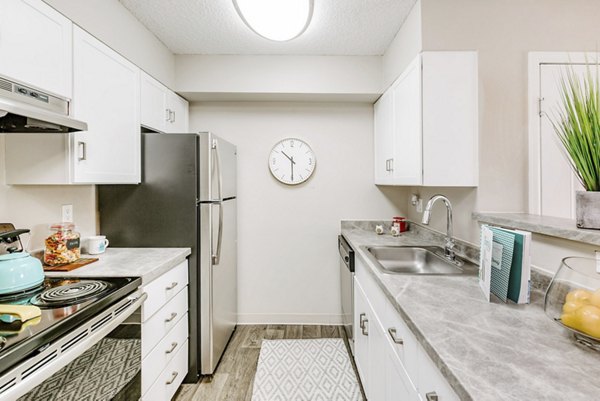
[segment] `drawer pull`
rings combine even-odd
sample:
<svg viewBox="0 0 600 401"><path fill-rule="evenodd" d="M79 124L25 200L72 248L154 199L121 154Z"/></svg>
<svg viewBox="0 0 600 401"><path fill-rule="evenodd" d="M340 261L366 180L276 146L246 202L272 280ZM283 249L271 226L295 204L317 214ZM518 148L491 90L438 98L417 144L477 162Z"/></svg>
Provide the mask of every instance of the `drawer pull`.
<svg viewBox="0 0 600 401"><path fill-rule="evenodd" d="M389 328L388 331L389 334L395 344L403 345L403 340L400 338L396 337L397 332L396 329L396 328Z"/></svg>
<svg viewBox="0 0 600 401"><path fill-rule="evenodd" d="M362 333L364 336L368 336L368 319L364 319L363 324L363 326L361 328Z"/></svg>
<svg viewBox="0 0 600 401"><path fill-rule="evenodd" d="M173 342L170 349L165 351L166 354L170 354L171 353L177 348L178 344L177 342Z"/></svg>
<svg viewBox="0 0 600 401"><path fill-rule="evenodd" d="M176 318L178 314L176 312L172 312L174 313L171 313L170 317L165 319L165 322L168 323L172 321Z"/></svg>
<svg viewBox="0 0 600 401"><path fill-rule="evenodd" d="M359 316L360 324L359 324L361 329L364 329L365 319L366 321L366 315L365 313L361 313Z"/></svg>
<svg viewBox="0 0 600 401"><path fill-rule="evenodd" d="M171 379L164 384L169 385L170 385L174 382L178 375L178 372L173 372L172 375Z"/></svg>
<svg viewBox="0 0 600 401"><path fill-rule="evenodd" d="M426 400L429 401L439 401L439 398L436 392L428 392L430 393L426 393Z"/></svg>
<svg viewBox="0 0 600 401"><path fill-rule="evenodd" d="M178 284L178 282L172 282L170 286L166 287L167 292L169 290L170 290L174 289Z"/></svg>

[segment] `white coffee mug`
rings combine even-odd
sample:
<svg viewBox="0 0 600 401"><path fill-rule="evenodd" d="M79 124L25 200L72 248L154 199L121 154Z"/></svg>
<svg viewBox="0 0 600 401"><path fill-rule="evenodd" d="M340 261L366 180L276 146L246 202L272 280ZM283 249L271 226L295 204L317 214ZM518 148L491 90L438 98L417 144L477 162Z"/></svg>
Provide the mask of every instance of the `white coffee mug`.
<svg viewBox="0 0 600 401"><path fill-rule="evenodd" d="M88 238L87 250L89 254L99 254L104 253L109 244L109 242L104 235L100 235L94 236Z"/></svg>

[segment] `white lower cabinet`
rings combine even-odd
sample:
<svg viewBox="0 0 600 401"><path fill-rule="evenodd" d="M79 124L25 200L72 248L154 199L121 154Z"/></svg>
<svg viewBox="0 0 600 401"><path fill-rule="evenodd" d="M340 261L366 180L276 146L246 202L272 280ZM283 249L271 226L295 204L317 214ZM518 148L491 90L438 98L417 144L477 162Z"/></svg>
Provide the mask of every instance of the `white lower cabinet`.
<svg viewBox="0 0 600 401"><path fill-rule="evenodd" d="M151 282L143 286L143 291L147 293L148 297L142 307L142 378L142 401L167 401L171 399L187 374L188 368L188 335L189 331L188 314L188 263L187 260Z"/></svg>
<svg viewBox="0 0 600 401"><path fill-rule="evenodd" d="M354 332L355 337L354 358L368 401L459 401L458 397L434 363L412 333L400 315L386 298L360 259L356 259L356 269L354 298L355 306Z"/></svg>

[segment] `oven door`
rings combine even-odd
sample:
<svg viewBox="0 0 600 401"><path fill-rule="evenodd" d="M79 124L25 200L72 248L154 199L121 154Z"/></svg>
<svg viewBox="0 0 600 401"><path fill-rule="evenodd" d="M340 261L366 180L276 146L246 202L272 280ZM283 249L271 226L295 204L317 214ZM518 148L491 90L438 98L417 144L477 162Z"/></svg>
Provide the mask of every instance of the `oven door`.
<svg viewBox="0 0 600 401"><path fill-rule="evenodd" d="M141 396L141 317L140 308L147 296L139 290L112 305L74 330L22 362L0 377L0 399L24 401L46 399L65 401L87 399L98 401L105 400L138 400Z"/></svg>

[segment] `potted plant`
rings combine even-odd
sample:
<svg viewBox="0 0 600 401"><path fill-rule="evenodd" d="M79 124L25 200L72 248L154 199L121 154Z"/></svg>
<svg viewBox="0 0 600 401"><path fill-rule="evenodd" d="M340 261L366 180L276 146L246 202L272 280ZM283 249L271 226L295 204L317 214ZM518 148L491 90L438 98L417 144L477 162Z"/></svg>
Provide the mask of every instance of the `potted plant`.
<svg viewBox="0 0 600 401"><path fill-rule="evenodd" d="M589 68L583 77L576 74L571 67L563 76L560 87L562 106L558 112L556 118L551 120L553 127L565 150L572 168L585 190L576 192L576 223L578 228L585 228L600 229L600 88L598 78L598 72L595 77Z"/></svg>

